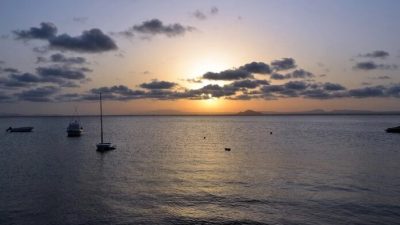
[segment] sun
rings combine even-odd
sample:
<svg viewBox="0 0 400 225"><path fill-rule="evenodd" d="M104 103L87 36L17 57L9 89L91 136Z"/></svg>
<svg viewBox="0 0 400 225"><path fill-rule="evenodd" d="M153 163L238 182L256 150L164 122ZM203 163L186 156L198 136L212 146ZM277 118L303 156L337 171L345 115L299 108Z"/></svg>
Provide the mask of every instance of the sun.
<svg viewBox="0 0 400 225"><path fill-rule="evenodd" d="M210 108L211 107L216 107L218 105L219 99L215 97L214 97L210 94L209 94L205 97L207 97L207 99L201 100L204 107Z"/></svg>

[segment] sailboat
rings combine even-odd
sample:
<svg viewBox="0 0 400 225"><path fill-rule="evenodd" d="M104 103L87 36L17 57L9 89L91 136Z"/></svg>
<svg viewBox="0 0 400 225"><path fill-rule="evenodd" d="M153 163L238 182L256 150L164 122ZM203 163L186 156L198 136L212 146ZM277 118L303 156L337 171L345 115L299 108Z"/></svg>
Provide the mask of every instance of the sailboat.
<svg viewBox="0 0 400 225"><path fill-rule="evenodd" d="M101 131L101 142L96 145L97 147L97 151L101 152L110 151L108 150L113 150L117 147L116 146L111 144L112 143L105 143L103 140L103 121L102 104L102 95L100 92L100 113Z"/></svg>

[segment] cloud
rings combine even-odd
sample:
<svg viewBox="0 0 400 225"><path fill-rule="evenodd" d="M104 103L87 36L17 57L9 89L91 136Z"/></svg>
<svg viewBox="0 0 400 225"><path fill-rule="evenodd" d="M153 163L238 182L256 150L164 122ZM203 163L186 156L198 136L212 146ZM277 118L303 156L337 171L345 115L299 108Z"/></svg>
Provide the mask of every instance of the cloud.
<svg viewBox="0 0 400 225"><path fill-rule="evenodd" d="M265 74L269 74L272 72L270 67L268 64L261 62L253 62L246 64L245 64L238 69L247 71L250 73Z"/></svg>
<svg viewBox="0 0 400 225"><path fill-rule="evenodd" d="M24 91L15 94L15 95L18 99L19 100L23 101L40 102L51 102L52 100L50 97L60 91L60 89L56 87L52 86L44 86L46 87L41 87Z"/></svg>
<svg viewBox="0 0 400 225"><path fill-rule="evenodd" d="M153 80L153 81L148 83L144 83L140 84L140 87L147 89L170 89L176 86L177 84L172 82L164 81Z"/></svg>
<svg viewBox="0 0 400 225"><path fill-rule="evenodd" d="M323 84L323 87L325 90L332 91L344 90L347 89L343 86L339 84L327 82Z"/></svg>
<svg viewBox="0 0 400 225"><path fill-rule="evenodd" d="M91 89L89 92L82 94L62 94L56 97L56 99L66 101L77 101L94 100L98 100L100 91L104 99L113 100L123 101L139 99L149 99L168 100L189 99L193 100L208 99L214 97L219 98L229 96L233 96L238 90L238 88L228 85L222 86L210 84L198 89L186 90L180 91L176 91L168 89L157 89L135 90L131 89L126 86L122 85L118 85L109 87L103 87Z"/></svg>
<svg viewBox="0 0 400 225"><path fill-rule="evenodd" d="M43 46L39 47L34 47L32 48L33 52L40 54L44 54L48 52L49 51L49 47L47 46Z"/></svg>
<svg viewBox="0 0 400 225"><path fill-rule="evenodd" d="M391 97L393 97L400 98L400 84L395 84L391 85L392 86L386 88L386 90L385 90L387 95Z"/></svg>
<svg viewBox="0 0 400 225"><path fill-rule="evenodd" d="M196 10L193 14L194 17L200 20L204 20L208 18L207 17L202 11L198 10Z"/></svg>
<svg viewBox="0 0 400 225"><path fill-rule="evenodd" d="M325 90L319 89L312 89L310 90L306 90L300 94L305 98L318 99L328 99L332 98L331 94Z"/></svg>
<svg viewBox="0 0 400 225"><path fill-rule="evenodd" d="M214 6L210 8L209 12L206 13L200 10L197 10L191 14L197 19L200 20L205 20L209 17L207 16L213 16L218 14L219 10L217 7Z"/></svg>
<svg viewBox="0 0 400 225"><path fill-rule="evenodd" d="M6 67L8 68L0 68L0 72L13 73L17 73L20 71L18 69L14 68Z"/></svg>
<svg viewBox="0 0 400 225"><path fill-rule="evenodd" d="M124 30L126 31L114 32L110 33L113 35L119 35L128 39L131 39L135 37L134 31L130 30Z"/></svg>
<svg viewBox="0 0 400 225"><path fill-rule="evenodd" d="M73 98L76 100L96 100L99 98L98 95L101 91L105 99L123 101L139 99L150 99L169 100L173 100L181 98L185 93L182 93L174 91L163 89L149 89L145 91L143 90L135 90L131 89L126 86L122 85L116 85L116 86L91 89L89 93L83 95L78 98Z"/></svg>
<svg viewBox="0 0 400 225"><path fill-rule="evenodd" d="M112 39L101 31L100 29L95 28L87 31L84 31L80 36L72 37L67 34L63 34L49 39L49 44L51 48L56 49L88 53L97 53L114 50L118 48L116 44L113 39Z"/></svg>
<svg viewBox="0 0 400 225"><path fill-rule="evenodd" d="M12 102L13 98L12 100L12 97L7 94L3 92L0 92L0 102Z"/></svg>
<svg viewBox="0 0 400 225"><path fill-rule="evenodd" d="M393 65L385 64L376 64L375 62L371 61L368 61L364 62L360 62L356 63L356 64L353 68L357 70L365 70L363 71L375 70L379 69L384 70L394 70L398 69L398 66L394 64Z"/></svg>
<svg viewBox="0 0 400 225"><path fill-rule="evenodd" d="M385 80L389 79L393 79L389 76L377 76L379 77L375 77L375 79Z"/></svg>
<svg viewBox="0 0 400 225"><path fill-rule="evenodd" d="M193 79L186 79L182 80L185 81L189 83L202 83L202 80L201 79L197 79L191 78Z"/></svg>
<svg viewBox="0 0 400 225"><path fill-rule="evenodd" d="M74 64L83 64L87 63L86 59L83 57L67 57L64 55L60 53L58 53L50 56L51 63L52 62L57 63Z"/></svg>
<svg viewBox="0 0 400 225"><path fill-rule="evenodd" d="M86 72L90 72L91 70L87 68L84 67L80 68L72 68L64 66L53 66L49 67L40 67L36 68L37 73L41 76L44 77L56 77L65 79L76 80L81 80L86 78L85 73Z"/></svg>
<svg viewBox="0 0 400 225"><path fill-rule="evenodd" d="M280 80L289 79L290 77L291 76L283 75L278 73L275 73L271 74L270 78L273 80Z"/></svg>
<svg viewBox="0 0 400 225"><path fill-rule="evenodd" d="M13 74L9 74L7 78L0 78L0 87L7 88L7 89L14 88L24 87L28 87L34 84L36 84L42 82L42 78L30 73L11 73Z"/></svg>
<svg viewBox="0 0 400 225"><path fill-rule="evenodd" d="M234 96L230 96L226 97L226 99L231 100L237 100L244 101L251 100L256 98L260 98L260 96L252 94L241 94Z"/></svg>
<svg viewBox="0 0 400 225"><path fill-rule="evenodd" d="M118 87L120 86L124 87L126 86L121 85L117 86L107 87L96 88L89 91L85 93L73 93L61 94L54 97L58 101L63 101L67 102L72 101L98 101L99 99L99 93L102 93L102 99L105 100L119 100L123 101L127 100L131 100L136 99L132 97L134 96L129 96L125 94L117 94L119 93L112 91L114 90L120 88Z"/></svg>
<svg viewBox="0 0 400 225"><path fill-rule="evenodd" d="M237 80L249 78L254 78L253 73L258 74L268 74L272 72L270 67L268 64L261 62L252 62L242 66L237 69L233 69L225 70L221 72L217 73L213 72L208 72L202 76L203 79L216 80Z"/></svg>
<svg viewBox="0 0 400 225"><path fill-rule="evenodd" d="M67 34L56 35L57 33L57 28L54 24L42 22L39 28L33 27L28 30L13 31L17 39L29 40L32 39L37 39L48 40L49 46L44 48L44 52L49 49L55 49L67 51L73 51L87 53L98 53L112 50L116 50L118 48L114 40L105 34L98 28L94 28L89 30L83 31L80 36L73 37ZM41 51L40 49L37 50Z"/></svg>
<svg viewBox="0 0 400 225"><path fill-rule="evenodd" d="M58 84L61 87L80 87L75 81L79 80L80 82L84 82L88 80L84 74L82 68L76 69L69 69L54 67L47 68L45 67L38 67L38 75L30 73L13 73L9 74L7 78L0 78L0 87L6 88L8 89L12 88L29 87L33 85L38 85L44 83Z"/></svg>
<svg viewBox="0 0 400 225"><path fill-rule="evenodd" d="M256 80L244 79L246 80L233 81L235 82L231 83L232 86L238 88L247 88L252 89L257 87L261 85L269 85L269 82L266 80Z"/></svg>
<svg viewBox="0 0 400 225"><path fill-rule="evenodd" d="M305 85L298 83L300 85L295 85L296 88L293 89L293 83L289 86L287 82L286 84L280 85L263 86L262 91L264 94L264 98L275 98L299 97L317 99L349 98L359 98L382 97L391 97L400 98L400 84L394 84L385 86L381 85L377 86L370 86L361 88L357 88L348 90L340 84L326 83L310 83Z"/></svg>
<svg viewBox="0 0 400 225"><path fill-rule="evenodd" d="M162 34L171 37L183 35L187 32L190 32L195 30L195 28L190 26L184 26L178 23L171 24L167 25L164 25L163 22L158 19L153 19L146 21L142 22L142 24L133 26L133 31L140 33L151 35L157 35Z"/></svg>
<svg viewBox="0 0 400 225"><path fill-rule="evenodd" d="M358 55L361 57L375 58L379 58L384 59L389 56L389 53L385 51L381 50L377 50L369 53L363 54Z"/></svg>
<svg viewBox="0 0 400 225"><path fill-rule="evenodd" d="M213 6L212 8L211 6L210 13L210 14L215 15L219 13L219 9L217 7Z"/></svg>
<svg viewBox="0 0 400 225"><path fill-rule="evenodd" d="M82 57L68 57L60 53L57 53L50 56L48 60L47 58L41 56L37 57L36 63L43 63L47 62L60 63L66 65L66 66L76 64L86 64L87 62L86 58Z"/></svg>
<svg viewBox="0 0 400 225"><path fill-rule="evenodd" d="M349 90L348 95L352 97L360 98L373 97L381 97L385 96L385 88L382 86L376 86L372 87L367 87L355 89Z"/></svg>
<svg viewBox="0 0 400 225"><path fill-rule="evenodd" d="M41 82L41 78L33 74L29 73L24 73L22 74L10 74L10 78L11 78L16 81L23 83L34 83Z"/></svg>
<svg viewBox="0 0 400 225"><path fill-rule="evenodd" d="M226 70L218 73L210 72L205 73L202 77L203 79L216 80L238 80L248 78L253 78L254 76L249 72L245 70L239 69L229 69L231 70Z"/></svg>
<svg viewBox="0 0 400 225"><path fill-rule="evenodd" d="M290 81L283 85L288 89L295 90L303 90L307 88L307 83L302 81Z"/></svg>
<svg viewBox="0 0 400 225"><path fill-rule="evenodd" d="M29 40L32 39L40 39L47 40L53 38L57 33L57 28L53 23L47 22L42 22L39 28L36 27L32 27L28 30L17 30L13 32L16 36L17 39Z"/></svg>
<svg viewBox="0 0 400 225"><path fill-rule="evenodd" d="M231 100L239 100L262 99L269 100L283 98L290 98L297 97L322 100L326 99L343 98L357 98L380 97L393 97L400 98L400 84L384 86L374 86L348 90L340 84L330 83L320 83L301 81L290 81L284 84L278 85L270 85L266 82L261 80L259 89L253 89L253 85L233 85L240 83L235 81L230 84L222 86L214 84L210 84L198 89L173 90L167 89L157 89L135 90L123 85L119 85L108 87L103 87L92 89L88 92L83 94L62 94L55 97L56 100L65 101L85 101L98 100L100 91L103 95L104 99L120 101L124 101L140 99L175 100L183 99L194 100L200 100L214 98L223 98Z"/></svg>
<svg viewBox="0 0 400 225"><path fill-rule="evenodd" d="M133 90L124 85L114 85L116 86L108 87L104 87L91 89L90 92L91 94L95 94L97 100L98 98L98 94L100 93L105 94L105 97L110 99L110 98L118 100L123 100L134 99L139 97L145 94L147 92L140 90ZM91 98L87 99L90 100L90 99Z"/></svg>
<svg viewBox="0 0 400 225"><path fill-rule="evenodd" d="M206 99L212 97L217 97L217 98L225 96L231 96L235 94L238 89L236 87L229 85L221 86L214 84L210 84L200 88L201 89L187 91L193 99L204 98Z"/></svg>
<svg viewBox="0 0 400 225"><path fill-rule="evenodd" d="M261 88L262 93L264 99L273 99L295 97L299 97L317 99L325 99L340 98L348 96L346 92L346 88L339 84L331 83L320 83L301 81L290 81L281 85L266 85Z"/></svg>
<svg viewBox="0 0 400 225"><path fill-rule="evenodd" d="M56 96L55 99L57 101L65 102L70 101L78 101L82 100L82 95L77 93L68 93L66 94L61 94Z"/></svg>
<svg viewBox="0 0 400 225"><path fill-rule="evenodd" d="M272 61L271 64L272 68L277 71L287 70L292 69L297 67L293 58L282 58L284 59Z"/></svg>
<svg viewBox="0 0 400 225"><path fill-rule="evenodd" d="M312 78L316 76L313 73L306 71L302 69L298 69L288 73L284 74L284 75L279 73L275 73L271 74L270 78L273 80L277 80L294 79L303 79Z"/></svg>
<svg viewBox="0 0 400 225"><path fill-rule="evenodd" d="M316 76L313 73L306 71L302 69L297 69L299 70L294 70L294 71L286 75L287 76L291 78L311 78Z"/></svg>

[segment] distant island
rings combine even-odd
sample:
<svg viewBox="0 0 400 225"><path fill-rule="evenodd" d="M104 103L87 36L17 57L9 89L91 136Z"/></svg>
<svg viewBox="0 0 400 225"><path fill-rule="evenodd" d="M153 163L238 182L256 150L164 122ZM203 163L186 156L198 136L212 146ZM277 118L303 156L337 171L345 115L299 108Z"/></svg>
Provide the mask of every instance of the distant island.
<svg viewBox="0 0 400 225"><path fill-rule="evenodd" d="M265 115L264 113L255 111L253 110L245 110L247 111L240 112L235 115L242 116L260 116Z"/></svg>

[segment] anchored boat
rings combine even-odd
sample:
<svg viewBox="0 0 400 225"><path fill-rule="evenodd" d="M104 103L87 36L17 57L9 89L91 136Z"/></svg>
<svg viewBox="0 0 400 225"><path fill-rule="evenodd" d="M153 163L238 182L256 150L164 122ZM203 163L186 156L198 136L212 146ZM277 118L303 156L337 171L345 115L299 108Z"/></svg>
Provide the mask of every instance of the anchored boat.
<svg viewBox="0 0 400 225"><path fill-rule="evenodd" d="M14 128L10 127L5 131L8 132L31 132L33 129L33 127L20 127Z"/></svg>
<svg viewBox="0 0 400 225"><path fill-rule="evenodd" d="M68 128L67 126L67 131L68 137L77 137L81 136L82 131L83 133L83 128L80 124L78 120L76 120L74 121L69 123Z"/></svg>
<svg viewBox="0 0 400 225"><path fill-rule="evenodd" d="M95 146L97 146L97 151L102 152L103 152L116 149L116 146L111 144L112 143L106 142L106 144L103 140L103 121L102 104L102 96L100 92L100 115L101 133L101 143L99 143Z"/></svg>
<svg viewBox="0 0 400 225"><path fill-rule="evenodd" d="M400 126L396 126L398 127L387 128L386 131L386 132L391 133L400 133Z"/></svg>

